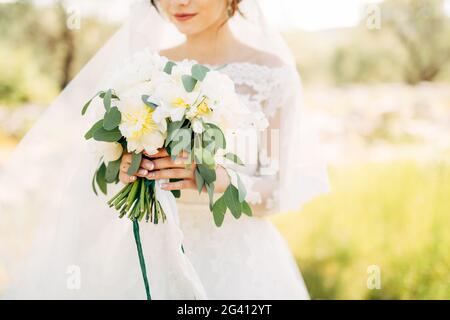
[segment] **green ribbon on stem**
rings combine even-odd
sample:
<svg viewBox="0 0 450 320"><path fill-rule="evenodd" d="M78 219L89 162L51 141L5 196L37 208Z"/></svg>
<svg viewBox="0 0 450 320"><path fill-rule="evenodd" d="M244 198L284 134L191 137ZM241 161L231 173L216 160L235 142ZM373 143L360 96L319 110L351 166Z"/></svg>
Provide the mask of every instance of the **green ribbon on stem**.
<svg viewBox="0 0 450 320"><path fill-rule="evenodd" d="M133 219L133 228L134 236L137 248L140 264L141 269L145 287L147 300L152 300L150 290L150 288L147 276L145 261L141 242L140 235L139 227L139 223L137 219Z"/></svg>

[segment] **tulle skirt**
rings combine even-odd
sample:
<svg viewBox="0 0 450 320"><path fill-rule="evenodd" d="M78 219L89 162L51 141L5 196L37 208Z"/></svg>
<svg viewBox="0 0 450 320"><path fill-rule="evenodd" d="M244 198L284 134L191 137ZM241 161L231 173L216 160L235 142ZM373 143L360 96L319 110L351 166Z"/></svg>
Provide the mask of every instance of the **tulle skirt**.
<svg viewBox="0 0 450 320"><path fill-rule="evenodd" d="M275 227L268 219L244 216L237 220L229 213L227 213L223 226L218 229L214 224L213 218L208 208L205 197L200 197L194 192L188 191L179 202L179 209L181 224L185 239L185 250L196 270L204 286L209 299L310 299L307 290L299 270L285 241Z"/></svg>
<svg viewBox="0 0 450 320"><path fill-rule="evenodd" d="M0 297L7 299L142 299L146 298L131 222L125 219L119 219L116 212L106 206L107 197L94 195L90 188L91 172L81 168L56 199L57 189L50 196L51 205L40 207L23 205L19 206L23 212L17 213L29 217L28 221L39 215L36 225L8 224L15 227L2 245L0 265L6 268L6 289L0 292ZM183 191L183 197L177 201L180 228L173 228L168 224L141 223L140 232L152 297L154 299L191 299L192 283L200 284L206 299L310 299L297 266L284 240L270 221L263 218L242 216L238 221L228 213L221 228L216 227L208 207L206 195L199 196L196 191ZM183 246L184 255L177 255L182 250L174 240L177 236ZM188 265L179 257L185 255L189 259ZM186 271L193 266L196 276ZM117 190L110 190L111 195Z"/></svg>

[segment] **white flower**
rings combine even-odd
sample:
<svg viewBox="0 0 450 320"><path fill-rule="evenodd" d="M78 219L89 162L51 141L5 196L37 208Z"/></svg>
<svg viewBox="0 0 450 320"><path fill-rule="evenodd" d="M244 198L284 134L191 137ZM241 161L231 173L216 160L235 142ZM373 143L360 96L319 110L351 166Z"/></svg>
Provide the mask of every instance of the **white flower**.
<svg viewBox="0 0 450 320"><path fill-rule="evenodd" d="M108 77L106 83L106 87L115 89L116 93L120 96L120 95L136 85L154 78L156 74L161 73L167 61L167 59L159 55L148 50L144 50L135 54L110 75Z"/></svg>
<svg viewBox="0 0 450 320"><path fill-rule="evenodd" d="M209 71L201 84L200 90L201 94L207 97L212 108L216 111L221 113L225 112L226 107L226 112L236 114L245 114L249 112L247 108L241 103L236 93L234 83L226 74L216 71Z"/></svg>
<svg viewBox="0 0 450 320"><path fill-rule="evenodd" d="M183 61L177 63L172 69L171 76L177 83L178 84L182 86L182 76L185 75L190 75L191 73L192 68L193 64L191 61L187 60L183 60Z"/></svg>
<svg viewBox="0 0 450 320"><path fill-rule="evenodd" d="M198 92L186 92L183 86L172 79L168 80L170 81L158 82L153 83L154 93L150 96L150 100L158 105L157 111L155 113L155 121L158 122L166 118L170 118L173 121L181 121L190 107L196 100L198 96Z"/></svg>
<svg viewBox="0 0 450 320"><path fill-rule="evenodd" d="M247 106L243 103L236 92L234 83L226 74L216 71L209 71L200 86L199 90L204 98L207 98L204 101L212 112L204 114L201 117L207 122L211 122L216 124L223 128L231 129L240 127L240 125L251 113Z"/></svg>
<svg viewBox="0 0 450 320"><path fill-rule="evenodd" d="M121 144L116 142L102 142L96 141L91 144L94 153L103 158L103 160L106 164L110 162L113 162L117 160L122 156L123 152L123 148Z"/></svg>
<svg viewBox="0 0 450 320"><path fill-rule="evenodd" d="M155 153L164 145L165 133L167 128L165 122L158 123L154 121L153 116L155 110L145 104L142 100L142 95L147 93L148 85L139 85L122 95L118 105L118 107L122 115L122 119L119 128L122 134L127 140L127 147L129 152L141 152L144 150L151 154Z"/></svg>

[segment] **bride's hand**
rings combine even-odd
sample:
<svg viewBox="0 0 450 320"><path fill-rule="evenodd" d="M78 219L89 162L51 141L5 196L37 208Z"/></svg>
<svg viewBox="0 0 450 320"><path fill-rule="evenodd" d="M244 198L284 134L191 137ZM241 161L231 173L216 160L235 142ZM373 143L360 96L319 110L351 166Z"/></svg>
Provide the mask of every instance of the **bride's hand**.
<svg viewBox="0 0 450 320"><path fill-rule="evenodd" d="M131 176L127 173L132 161L132 155L129 153L125 153L122 158L121 162L119 175L119 179L122 183L127 184L136 181L137 177L146 177L149 172L149 170L145 167L150 167L151 163L149 160L145 159L142 160L140 167L137 173L136 174Z"/></svg>
<svg viewBox="0 0 450 320"><path fill-rule="evenodd" d="M174 160L170 157L165 149L161 149L157 154L151 155L144 153L150 159L144 158L137 173L133 176L129 176L127 172L131 164L132 157L131 154L125 154L122 159L119 178L125 184L136 181L137 177L142 177L151 180L174 179L180 180L180 181L163 184L162 187L165 190L197 189L195 177L195 163L188 168L186 154L182 154L181 156ZM229 179L228 175L223 167L218 166L216 173L215 192L221 193L225 191L229 184Z"/></svg>
<svg viewBox="0 0 450 320"><path fill-rule="evenodd" d="M174 160L169 155L165 149L161 149L157 154L151 155L145 154L151 159L152 165L143 167L150 172L145 177L150 180L173 179L181 180L180 181L163 184L161 189L172 191L170 190L197 189L197 186L195 176L196 165L192 164L188 168L189 160L186 153L182 153L179 157ZM229 184L229 179L228 175L223 167L219 166L217 167L216 172L215 192L221 193L225 191Z"/></svg>

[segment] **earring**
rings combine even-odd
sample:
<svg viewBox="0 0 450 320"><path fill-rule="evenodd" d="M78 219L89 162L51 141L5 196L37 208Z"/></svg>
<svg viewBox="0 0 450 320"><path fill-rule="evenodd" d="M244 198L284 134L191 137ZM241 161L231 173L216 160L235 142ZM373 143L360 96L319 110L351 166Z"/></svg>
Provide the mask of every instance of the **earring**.
<svg viewBox="0 0 450 320"><path fill-rule="evenodd" d="M233 6L232 4L232 0L228 0L228 9L227 7L228 16L231 18L234 14Z"/></svg>

